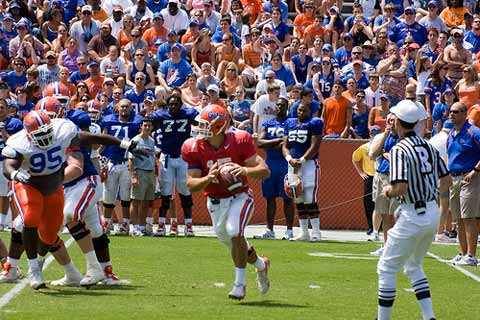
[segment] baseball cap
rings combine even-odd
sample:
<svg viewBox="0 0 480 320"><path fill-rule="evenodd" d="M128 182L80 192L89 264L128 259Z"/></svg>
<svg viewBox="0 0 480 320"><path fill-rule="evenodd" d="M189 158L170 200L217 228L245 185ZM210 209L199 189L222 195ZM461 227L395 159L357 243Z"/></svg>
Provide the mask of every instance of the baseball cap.
<svg viewBox="0 0 480 320"><path fill-rule="evenodd" d="M155 12L153 15L153 20L158 19L164 20L163 14L159 12Z"/></svg>
<svg viewBox="0 0 480 320"><path fill-rule="evenodd" d="M167 32L167 36L172 35L177 35L176 31L173 29L169 29L168 34Z"/></svg>
<svg viewBox="0 0 480 320"><path fill-rule="evenodd" d="M352 65L363 65L363 64L362 60L354 60L352 63Z"/></svg>
<svg viewBox="0 0 480 320"><path fill-rule="evenodd" d="M92 12L93 8L92 10L92 6L88 5L84 5L81 10L82 13L87 12Z"/></svg>
<svg viewBox="0 0 480 320"><path fill-rule="evenodd" d="M9 4L9 9L17 8L21 8L20 4L17 2L13 2Z"/></svg>
<svg viewBox="0 0 480 320"><path fill-rule="evenodd" d="M390 97L386 92L382 91L380 93L380 99L388 99L386 100L390 99Z"/></svg>
<svg viewBox="0 0 480 320"><path fill-rule="evenodd" d="M210 84L207 88L207 92L209 91L213 91L217 93L217 95L220 91L219 87L215 84Z"/></svg>
<svg viewBox="0 0 480 320"><path fill-rule="evenodd" d="M56 57L57 57L56 53L53 51L48 51L45 56L47 58L51 56Z"/></svg>
<svg viewBox="0 0 480 320"><path fill-rule="evenodd" d="M114 6L112 11L114 12L118 11L116 12L123 12L123 7L121 5L117 5L115 6Z"/></svg>
<svg viewBox="0 0 480 320"><path fill-rule="evenodd" d="M368 47L372 48L373 46L372 42L370 40L366 40L364 44L363 43L362 47Z"/></svg>
<svg viewBox="0 0 480 320"><path fill-rule="evenodd" d="M417 105L413 101L407 100L402 100L394 107L390 109L390 112L396 116L399 119L405 122L410 123L414 123L418 122L419 118L419 113Z"/></svg>
<svg viewBox="0 0 480 320"><path fill-rule="evenodd" d="M108 27L110 30L112 28L110 23L106 22L104 22L101 24L101 28Z"/></svg>
<svg viewBox="0 0 480 320"><path fill-rule="evenodd" d="M3 18L3 20L10 20L15 21L15 20L12 14L10 13L6 13Z"/></svg>
<svg viewBox="0 0 480 320"><path fill-rule="evenodd" d="M272 24L270 23L265 24L262 29L262 30L269 29L273 31L274 29Z"/></svg>
<svg viewBox="0 0 480 320"><path fill-rule="evenodd" d="M322 51L327 51L331 52L333 49L332 45L330 44L324 44L322 47Z"/></svg>
<svg viewBox="0 0 480 320"><path fill-rule="evenodd" d="M303 85L299 84L295 84L293 87L292 91L302 91L303 87Z"/></svg>
<svg viewBox="0 0 480 320"><path fill-rule="evenodd" d="M177 6L179 5L179 1L177 0L169 0L168 3L168 4L172 4L171 3L178 5Z"/></svg>
<svg viewBox="0 0 480 320"><path fill-rule="evenodd" d="M147 95L144 100L145 101L154 102L154 98L152 96L148 95Z"/></svg>
<svg viewBox="0 0 480 320"><path fill-rule="evenodd" d="M421 47L416 43L412 43L407 46L407 50L415 49L419 49Z"/></svg>
<svg viewBox="0 0 480 320"><path fill-rule="evenodd" d="M369 131L370 135L375 135L381 133L381 129L378 125L374 125L370 127Z"/></svg>
<svg viewBox="0 0 480 320"><path fill-rule="evenodd" d="M330 7L329 11L335 11L338 15L339 13L339 8L337 6L334 6Z"/></svg>
<svg viewBox="0 0 480 320"><path fill-rule="evenodd" d="M353 39L353 37L351 33L345 33L343 37L343 39L348 39L346 38Z"/></svg>
<svg viewBox="0 0 480 320"><path fill-rule="evenodd" d="M454 128L454 125L452 121L448 119L443 123L443 127L441 128L446 129L450 130Z"/></svg>
<svg viewBox="0 0 480 320"><path fill-rule="evenodd" d="M433 1L429 1L427 7L434 6L434 7L438 7L438 5L436 1L432 0Z"/></svg>
<svg viewBox="0 0 480 320"><path fill-rule="evenodd" d="M88 66L88 67L99 66L99 63L96 61L92 61Z"/></svg>
<svg viewBox="0 0 480 320"><path fill-rule="evenodd" d="M189 26L191 27L194 26L199 26L199 21L196 19L192 19L190 22Z"/></svg>
<svg viewBox="0 0 480 320"><path fill-rule="evenodd" d="M413 7L407 7L404 9L404 13L409 12L411 12L416 13L416 9Z"/></svg>
<svg viewBox="0 0 480 320"><path fill-rule="evenodd" d="M115 81L111 78L108 77L104 78L103 84L104 82L104 84L107 83L115 83Z"/></svg>
<svg viewBox="0 0 480 320"><path fill-rule="evenodd" d="M443 93L443 95L448 94L455 94L455 91L451 88L447 88Z"/></svg>
<svg viewBox="0 0 480 320"><path fill-rule="evenodd" d="M182 49L183 48L179 45L181 44L175 43L171 46L171 52L173 49L177 49L181 51Z"/></svg>
<svg viewBox="0 0 480 320"><path fill-rule="evenodd" d="M211 0L204 0L203 3L205 5L212 6L213 5L213 1Z"/></svg>
<svg viewBox="0 0 480 320"><path fill-rule="evenodd" d="M22 17L15 25L17 27L22 26L28 28L29 24L27 20L28 19L26 19Z"/></svg>

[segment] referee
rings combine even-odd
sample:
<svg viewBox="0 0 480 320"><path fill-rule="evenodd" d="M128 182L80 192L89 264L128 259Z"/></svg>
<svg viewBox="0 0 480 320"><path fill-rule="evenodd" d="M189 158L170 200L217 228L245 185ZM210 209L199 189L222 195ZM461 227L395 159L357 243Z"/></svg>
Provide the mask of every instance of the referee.
<svg viewBox="0 0 480 320"><path fill-rule="evenodd" d="M378 262L377 271L379 280L378 297L378 320L391 319L392 308L396 292L396 275L402 266L412 285L421 308L424 320L435 319L433 312L428 281L422 267L424 257L434 239L440 215L437 203L439 192L441 197L448 197L448 189L451 183L446 164L440 156L438 151L422 138L415 134L414 127L419 119L418 108L413 101L403 100L389 111L395 115L394 128L399 136L400 142L390 150L390 184L383 189L384 195L388 197L397 197L400 205L396 212L397 221L393 228L388 231L388 237L383 254Z"/></svg>

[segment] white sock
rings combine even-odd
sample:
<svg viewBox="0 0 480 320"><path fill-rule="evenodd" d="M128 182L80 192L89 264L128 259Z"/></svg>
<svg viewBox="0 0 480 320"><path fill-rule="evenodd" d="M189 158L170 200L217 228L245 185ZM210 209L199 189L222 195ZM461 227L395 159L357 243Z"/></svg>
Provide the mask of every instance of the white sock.
<svg viewBox="0 0 480 320"><path fill-rule="evenodd" d="M86 253L85 255L87 262L87 266L94 266L98 264L99 263L95 252L94 250L91 251Z"/></svg>
<svg viewBox="0 0 480 320"><path fill-rule="evenodd" d="M246 268L237 268L236 266L235 271L235 284L240 285L245 285L246 283Z"/></svg>
<svg viewBox="0 0 480 320"><path fill-rule="evenodd" d="M109 261L107 262L102 262L100 263L102 267L102 269L104 269L108 266L111 266L111 262Z"/></svg>
<svg viewBox="0 0 480 320"><path fill-rule="evenodd" d="M311 221L310 222L312 226L312 231L319 232L320 232L320 219L318 218L314 218L309 220Z"/></svg>
<svg viewBox="0 0 480 320"><path fill-rule="evenodd" d="M0 225L4 225L8 224L6 223L7 219L7 215L4 213L0 213Z"/></svg>
<svg viewBox="0 0 480 320"><path fill-rule="evenodd" d="M419 303L422 311L423 319L425 320L429 320L433 318L435 318L433 311L432 303L432 299L430 298L426 298L424 299L418 300Z"/></svg>
<svg viewBox="0 0 480 320"><path fill-rule="evenodd" d="M302 231L302 233L307 234L308 234L308 219L299 219L299 224Z"/></svg>
<svg viewBox="0 0 480 320"><path fill-rule="evenodd" d="M39 268L38 259L36 258L32 259L27 259L29 268L31 270L38 270Z"/></svg>
<svg viewBox="0 0 480 320"><path fill-rule="evenodd" d="M154 219L152 218L154 217L147 217L146 219L146 223L151 225L152 224L153 224Z"/></svg>
<svg viewBox="0 0 480 320"><path fill-rule="evenodd" d="M186 218L185 220L184 218L185 224L191 224L192 222L192 218Z"/></svg>
<svg viewBox="0 0 480 320"><path fill-rule="evenodd" d="M256 267L255 268L261 271L265 269L265 264L263 259L259 257L257 257L257 260L252 264Z"/></svg>
<svg viewBox="0 0 480 320"><path fill-rule="evenodd" d="M79 272L75 265L74 265L73 261L70 261L68 264L64 265L63 264L64 271L66 275L77 273L79 273Z"/></svg>
<svg viewBox="0 0 480 320"><path fill-rule="evenodd" d="M164 223L165 225L166 221L166 218L164 217L159 217L159 221L160 223Z"/></svg>
<svg viewBox="0 0 480 320"><path fill-rule="evenodd" d="M45 261L46 257L44 256L37 255L39 256L37 257L39 265L42 264L42 268L43 268L43 264Z"/></svg>
<svg viewBox="0 0 480 320"><path fill-rule="evenodd" d="M170 219L171 223L176 222L177 222L177 218L172 218Z"/></svg>
<svg viewBox="0 0 480 320"><path fill-rule="evenodd" d="M390 320L391 318L393 308L392 307L388 307L378 306L378 309L377 320Z"/></svg>
<svg viewBox="0 0 480 320"><path fill-rule="evenodd" d="M19 261L20 261L19 259L15 259L10 257L7 257L7 260L10 264L12 268L14 268L18 267Z"/></svg>

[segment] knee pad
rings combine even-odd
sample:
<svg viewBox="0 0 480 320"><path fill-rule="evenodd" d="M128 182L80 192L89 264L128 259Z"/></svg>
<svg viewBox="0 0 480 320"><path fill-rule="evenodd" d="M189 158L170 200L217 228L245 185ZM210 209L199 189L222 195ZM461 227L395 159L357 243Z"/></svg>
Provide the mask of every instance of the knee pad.
<svg viewBox="0 0 480 320"><path fill-rule="evenodd" d="M171 195L167 195L167 196L162 195L161 198L162 201L161 205L161 209L168 210L170 207Z"/></svg>
<svg viewBox="0 0 480 320"><path fill-rule="evenodd" d="M14 219L13 224L13 228L21 234L23 231L24 227L24 223L20 216L18 216Z"/></svg>
<svg viewBox="0 0 480 320"><path fill-rule="evenodd" d="M64 246L64 244L63 240L58 237L55 243L49 248L49 252L52 253L56 252L57 251L62 247Z"/></svg>
<svg viewBox="0 0 480 320"><path fill-rule="evenodd" d="M90 234L90 230L88 230L83 222L79 221L72 227L67 227L70 233L75 240L78 241L84 238Z"/></svg>
<svg viewBox="0 0 480 320"><path fill-rule="evenodd" d="M108 208L113 209L116 207L114 206L116 205L112 204L103 203L104 208Z"/></svg>
<svg viewBox="0 0 480 320"><path fill-rule="evenodd" d="M319 213L318 204L316 203L312 203L310 204L305 204L305 209L307 214L311 216L318 215Z"/></svg>
<svg viewBox="0 0 480 320"><path fill-rule="evenodd" d="M296 206L298 215L301 216L301 215L305 215L307 214L306 207L304 203L297 203Z"/></svg>
<svg viewBox="0 0 480 320"><path fill-rule="evenodd" d="M180 194L180 199L182 208L191 208L193 205L193 199L191 195L184 195Z"/></svg>
<svg viewBox="0 0 480 320"><path fill-rule="evenodd" d="M11 234L11 241L17 244L22 245L23 245L22 235L23 234L15 229L12 229Z"/></svg>
<svg viewBox="0 0 480 320"><path fill-rule="evenodd" d="M100 236L101 237L93 238L93 244L95 251L102 250L106 248L108 248L110 241L105 233Z"/></svg>
<svg viewBox="0 0 480 320"><path fill-rule="evenodd" d="M121 207L126 208L130 207L130 201L125 201L121 200Z"/></svg>

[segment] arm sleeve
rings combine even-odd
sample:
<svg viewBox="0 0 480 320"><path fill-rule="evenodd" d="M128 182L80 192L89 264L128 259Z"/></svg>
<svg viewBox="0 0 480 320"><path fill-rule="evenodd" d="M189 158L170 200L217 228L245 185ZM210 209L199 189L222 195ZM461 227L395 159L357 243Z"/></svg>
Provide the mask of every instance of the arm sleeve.
<svg viewBox="0 0 480 320"><path fill-rule="evenodd" d="M443 177L448 175L449 173L447 165L444 160L440 155L440 154L437 149L434 149L435 154L438 159L438 167L439 177Z"/></svg>
<svg viewBox="0 0 480 320"><path fill-rule="evenodd" d="M323 134L323 130L324 126L323 121L319 118L313 118L311 124L312 131L312 135L316 136L321 135Z"/></svg>
<svg viewBox="0 0 480 320"><path fill-rule="evenodd" d="M390 183L392 184L398 182L408 182L408 162L406 158L403 150L397 146L394 146L390 152Z"/></svg>

